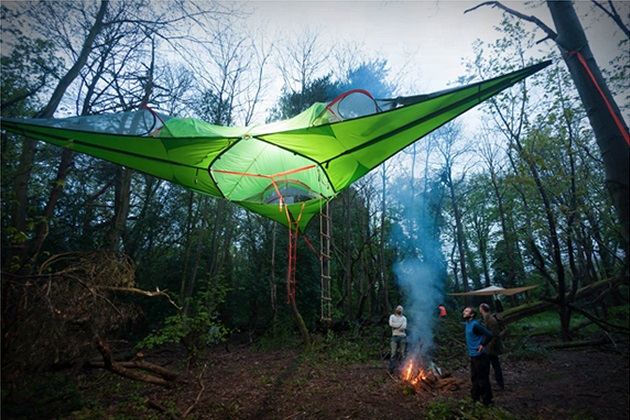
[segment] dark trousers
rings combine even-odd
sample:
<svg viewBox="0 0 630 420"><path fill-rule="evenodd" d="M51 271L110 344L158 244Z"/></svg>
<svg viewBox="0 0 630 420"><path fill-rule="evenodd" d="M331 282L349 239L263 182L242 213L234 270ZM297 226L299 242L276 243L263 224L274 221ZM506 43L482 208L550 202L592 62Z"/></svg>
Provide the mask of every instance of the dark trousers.
<svg viewBox="0 0 630 420"><path fill-rule="evenodd" d="M391 348L389 370L391 372L393 372L396 365L397 360L402 360L406 355L406 338L399 336L393 336L391 339Z"/></svg>
<svg viewBox="0 0 630 420"><path fill-rule="evenodd" d="M490 365L490 361L487 354L482 354L478 356L470 358L471 379L472 383L471 395L473 400L477 401L481 400L482 404L488 405L492 403L492 391L489 377Z"/></svg>
<svg viewBox="0 0 630 420"><path fill-rule="evenodd" d="M492 367L494 371L496 381L498 385L501 389L504 389L504 383L501 365L498 355L489 355L489 360Z"/></svg>

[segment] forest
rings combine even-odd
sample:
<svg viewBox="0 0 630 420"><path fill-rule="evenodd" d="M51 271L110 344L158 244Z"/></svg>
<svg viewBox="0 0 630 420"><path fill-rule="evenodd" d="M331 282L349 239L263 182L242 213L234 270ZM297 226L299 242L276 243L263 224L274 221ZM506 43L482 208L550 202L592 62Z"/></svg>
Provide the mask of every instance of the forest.
<svg viewBox="0 0 630 420"><path fill-rule="evenodd" d="M537 9L524 9L519 2L466 2L462 12L473 18L494 9L498 39L495 43L470 40L475 57L450 88L488 79L549 59L553 64L476 106L473 117L453 119L391 157L329 200L300 233L225 199L200 194L146 173L1 129L2 415L8 418L454 418L535 418L628 419L629 257L629 109L630 10L627 2L593 0L577 14L572 1L538 1L536 7L550 11L554 28L535 18ZM306 31L293 40L259 34L244 27L247 2L134 0L2 2L1 118L61 118L115 114L149 108L168 115L230 127L289 120L317 102L326 103L353 89L364 89L377 99L414 95L413 68L393 69L386 58L350 42L328 45L316 31ZM509 332L502 358L508 384L491 409L472 403L461 311L484 302L500 306ZM424 366L422 382L387 372L391 331L387 320L399 303L409 320L408 349ZM584 31L595 20L608 20L620 36L611 62L596 62ZM533 287L521 293L474 297L466 293L492 286L503 288ZM438 305L447 307L447 319L438 319ZM541 382L548 392L535 392Z"/></svg>

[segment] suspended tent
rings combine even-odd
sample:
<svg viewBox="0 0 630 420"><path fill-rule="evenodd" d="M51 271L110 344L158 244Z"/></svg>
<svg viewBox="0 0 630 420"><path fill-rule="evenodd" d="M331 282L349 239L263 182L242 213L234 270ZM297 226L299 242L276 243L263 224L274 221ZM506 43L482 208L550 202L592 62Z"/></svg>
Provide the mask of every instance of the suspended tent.
<svg viewBox="0 0 630 420"><path fill-rule="evenodd" d="M546 61L501 76L464 86L428 94L390 99L375 99L365 90L353 90L328 103L316 103L293 118L268 124L243 127L226 127L213 125L198 119L170 117L148 109L131 112L60 119L2 119L2 129L110 161L172 182L198 193L227 199L246 209L270 218L290 228L289 284L295 284L295 238L321 210L323 205L374 168L404 148L482 102L548 66L552 62Z"/></svg>
<svg viewBox="0 0 630 420"><path fill-rule="evenodd" d="M91 155L176 183L196 192L227 199L247 209L263 215L288 226L299 218L298 229L303 232L310 220L319 212L322 202L331 199L375 167L412 143L487 99L549 65L547 61L495 78L461 87L423 95L379 100L360 90L351 91L328 103L316 103L294 118L268 124L243 127L226 127L213 125L198 119L169 117L147 109L134 112L58 119L2 119L2 129L51 143L74 151ZM288 207L289 220L283 210Z"/></svg>

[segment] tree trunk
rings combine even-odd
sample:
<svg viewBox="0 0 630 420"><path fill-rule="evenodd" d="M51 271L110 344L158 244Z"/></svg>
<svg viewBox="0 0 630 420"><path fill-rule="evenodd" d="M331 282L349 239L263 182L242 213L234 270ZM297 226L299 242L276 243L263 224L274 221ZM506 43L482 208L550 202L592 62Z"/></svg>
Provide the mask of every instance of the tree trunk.
<svg viewBox="0 0 630 420"><path fill-rule="evenodd" d="M121 166L117 168L116 174L114 212L109 238L109 249L117 252L120 248L120 241L126 226L126 222L129 214L131 194L131 183L132 171L128 168ZM153 80L155 61L155 46L153 42L151 53L151 61L147 72L143 95L139 105L140 110L149 104L154 84ZM133 127L140 123L139 118L137 121L133 121Z"/></svg>
<svg viewBox="0 0 630 420"><path fill-rule="evenodd" d="M19 260L22 264L19 273L29 273L38 256L44 242L49 232L49 227L48 222L53 217L55 207L61 195L63 187L65 184L66 177L72 165L74 153L70 150L64 149L62 153L61 161L58 168L57 177L54 183L45 207L41 216L41 220L37 225L35 232L35 236L32 242L21 249L22 253Z"/></svg>
<svg viewBox="0 0 630 420"><path fill-rule="evenodd" d="M444 175L448 187L455 220L455 236L457 248L459 256L461 272L461 280L464 292L469 292L468 275L467 270L465 246L464 242L465 240L460 209L459 208L455 191L455 186L452 179L450 165L445 168L446 173ZM471 305L471 299L467 296L467 305Z"/></svg>
<svg viewBox="0 0 630 420"><path fill-rule="evenodd" d="M48 118L52 117L67 89L77 76L86 63L96 38L104 26L104 19L108 5L108 1L102 1L94 22L87 36L75 63L61 79L54 91L48 103L35 117L40 118ZM26 221L29 214L28 187L36 152L36 140L25 138L23 142L22 154L20 159L20 163L14 183L14 189L16 196L16 202L12 212L12 226L19 232L26 232ZM29 245L19 244L11 244L12 255L21 259L21 273L26 274L29 264L25 264L27 258L31 260L36 258L48 233L47 216L43 215L43 223L47 226L38 226L34 240ZM64 151L58 174L58 182L63 174L64 179L71 162L71 154ZM56 183L49 197L55 201L47 203L47 211L52 212L61 191L62 183ZM6 261L13 261L10 256Z"/></svg>
<svg viewBox="0 0 630 420"><path fill-rule="evenodd" d="M272 245L271 266L270 283L269 281L270 289L270 300L272 312L272 326L274 333L274 338L276 329L278 317L277 292L277 286L275 276L275 272L276 264L275 266L276 231L277 233L276 226L277 225L274 221L272 228Z"/></svg>
<svg viewBox="0 0 630 420"><path fill-rule="evenodd" d="M352 261L352 236L351 197L352 189L346 189L343 194L343 200L345 215L345 223L342 224L344 232L343 252L344 258L344 273L346 301L346 314L350 320L354 320L353 291L352 293L354 278L353 280Z"/></svg>
<svg viewBox="0 0 630 420"><path fill-rule="evenodd" d="M551 13L557 32L556 42L563 56L585 108L601 152L606 174L606 186L610 194L621 225L624 243L626 270L628 269L630 232L630 148L625 139L628 135L628 128L609 90L591 51L583 29L571 1L554 1L548 0L547 5Z"/></svg>
<svg viewBox="0 0 630 420"><path fill-rule="evenodd" d="M198 231L197 240L197 244L194 261L192 265L193 266L184 295L181 297L184 303L182 313L185 317L188 313L196 281L198 271L200 266L201 256L202 253L207 221L209 210L209 197L205 196L203 199L203 212Z"/></svg>
<svg viewBox="0 0 630 420"><path fill-rule="evenodd" d="M294 321L300 332L304 343L305 350L308 351L312 348L312 342L310 334L300 313L297 307L295 296L290 299L290 304L292 315L293 315Z"/></svg>
<svg viewBox="0 0 630 420"><path fill-rule="evenodd" d="M382 177L381 204L380 227L379 260L379 273L381 280L381 288L383 295L383 307L381 313L385 316L389 311L390 306L389 299L389 289L386 263L385 258L385 237L386 215L386 204L387 182L386 164L382 164Z"/></svg>
<svg viewBox="0 0 630 420"><path fill-rule="evenodd" d="M108 249L116 252L120 250L120 240L126 225L126 221L129 213L131 184L131 170L121 166L117 166L115 176L115 189L114 214L112 219L108 242Z"/></svg>

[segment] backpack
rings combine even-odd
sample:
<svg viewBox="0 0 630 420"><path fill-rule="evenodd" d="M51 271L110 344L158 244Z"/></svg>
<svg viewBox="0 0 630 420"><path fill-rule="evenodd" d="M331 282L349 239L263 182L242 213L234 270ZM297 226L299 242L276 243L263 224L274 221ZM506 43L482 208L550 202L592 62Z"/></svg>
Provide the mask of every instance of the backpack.
<svg viewBox="0 0 630 420"><path fill-rule="evenodd" d="M492 315L496 321L500 331L499 336L502 339L506 336L508 331L504 317L499 313L495 313Z"/></svg>

